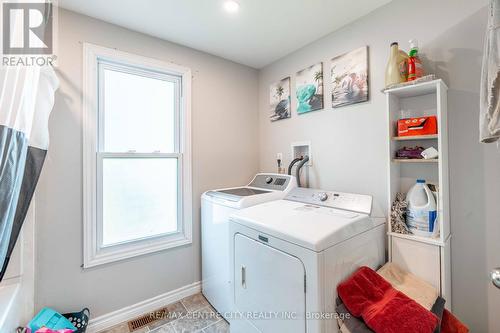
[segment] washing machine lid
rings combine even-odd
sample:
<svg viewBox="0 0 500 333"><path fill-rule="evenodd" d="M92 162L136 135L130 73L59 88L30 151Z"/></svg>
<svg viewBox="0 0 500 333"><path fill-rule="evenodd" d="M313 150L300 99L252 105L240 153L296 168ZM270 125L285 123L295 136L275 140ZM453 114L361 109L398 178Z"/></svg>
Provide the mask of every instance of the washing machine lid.
<svg viewBox="0 0 500 333"><path fill-rule="evenodd" d="M319 252L361 233L371 229L382 222L373 219L367 214L349 211L306 203L287 200L278 200L261 204L238 211L231 216L232 223L238 223L272 236L295 244L314 251Z"/></svg>
<svg viewBox="0 0 500 333"><path fill-rule="evenodd" d="M207 200L213 203L237 209L248 207L265 202L284 198L290 190L296 187L296 183L295 176L269 173L258 173L247 186L243 186L206 191L202 196L202 200Z"/></svg>
<svg viewBox="0 0 500 333"><path fill-rule="evenodd" d="M212 197L216 197L231 201L238 201L245 197L262 194L270 193L271 191L247 187L239 187L235 188L225 189L220 190L208 191L207 195Z"/></svg>

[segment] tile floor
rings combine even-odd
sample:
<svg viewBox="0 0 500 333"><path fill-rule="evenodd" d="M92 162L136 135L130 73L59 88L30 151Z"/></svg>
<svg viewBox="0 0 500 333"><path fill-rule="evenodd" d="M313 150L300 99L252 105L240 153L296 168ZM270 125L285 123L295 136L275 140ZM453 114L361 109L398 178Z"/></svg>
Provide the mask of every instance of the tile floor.
<svg viewBox="0 0 500 333"><path fill-rule="evenodd" d="M126 322L99 333L196 333L230 333L229 324L219 315L215 311L201 293L185 298L178 302L171 304L166 307L169 314L163 318L151 323L149 326L130 332Z"/></svg>

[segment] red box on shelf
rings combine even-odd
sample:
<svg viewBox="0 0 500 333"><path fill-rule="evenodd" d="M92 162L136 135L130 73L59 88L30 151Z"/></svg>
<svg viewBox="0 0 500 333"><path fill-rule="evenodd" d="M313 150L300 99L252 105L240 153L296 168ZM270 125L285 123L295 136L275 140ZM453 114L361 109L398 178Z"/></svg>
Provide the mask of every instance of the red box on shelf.
<svg viewBox="0 0 500 333"><path fill-rule="evenodd" d="M402 137L403 136L433 135L438 133L437 120L437 116L428 116L424 117L412 118L407 118L398 120L397 127L398 136Z"/></svg>

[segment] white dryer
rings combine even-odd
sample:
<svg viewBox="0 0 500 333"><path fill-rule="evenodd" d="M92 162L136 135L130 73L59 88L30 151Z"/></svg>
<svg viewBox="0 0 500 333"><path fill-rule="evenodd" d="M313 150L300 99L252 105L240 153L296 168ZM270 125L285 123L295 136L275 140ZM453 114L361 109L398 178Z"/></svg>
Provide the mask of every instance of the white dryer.
<svg viewBox="0 0 500 333"><path fill-rule="evenodd" d="M231 332L242 333L252 332L273 333L279 332L296 333L330 333L338 331L335 317L336 285L362 265L376 268L385 262L385 218L376 218L370 215L372 210L372 196L324 191L302 188L294 188L285 199L262 204L238 211L231 216L230 231L232 241L231 258L234 285L233 292L234 307L238 318L231 321Z"/></svg>
<svg viewBox="0 0 500 333"><path fill-rule="evenodd" d="M229 223L229 215L241 209L285 197L289 191L297 186L295 177L287 175L266 173L261 173L256 175L248 185L240 187L213 190L205 192L201 198L201 227L202 249L202 291L207 299L216 310L229 320L232 311L230 262L229 257L230 246Z"/></svg>

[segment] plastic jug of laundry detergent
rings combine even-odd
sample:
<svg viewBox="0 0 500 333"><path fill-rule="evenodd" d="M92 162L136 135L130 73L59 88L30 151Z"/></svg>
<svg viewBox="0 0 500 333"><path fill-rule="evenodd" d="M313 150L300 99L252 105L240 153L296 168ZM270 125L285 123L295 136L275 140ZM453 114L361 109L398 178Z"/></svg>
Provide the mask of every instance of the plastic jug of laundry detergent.
<svg viewBox="0 0 500 333"><path fill-rule="evenodd" d="M386 66L385 79L385 87L402 82L400 75L399 68L399 47L397 42L392 42L390 50L390 56Z"/></svg>
<svg viewBox="0 0 500 333"><path fill-rule="evenodd" d="M429 188L425 183L426 180L418 179L416 183L407 194L406 200L408 201L407 214L407 225L412 233L418 236L432 237L435 232L435 226L437 219L437 208L436 201L433 194Z"/></svg>
<svg viewBox="0 0 500 333"><path fill-rule="evenodd" d="M408 75L408 68L407 66L409 57L404 51L400 50L397 42L392 42L390 50L390 56L386 67L385 80L385 87L389 87L389 86L407 81Z"/></svg>

